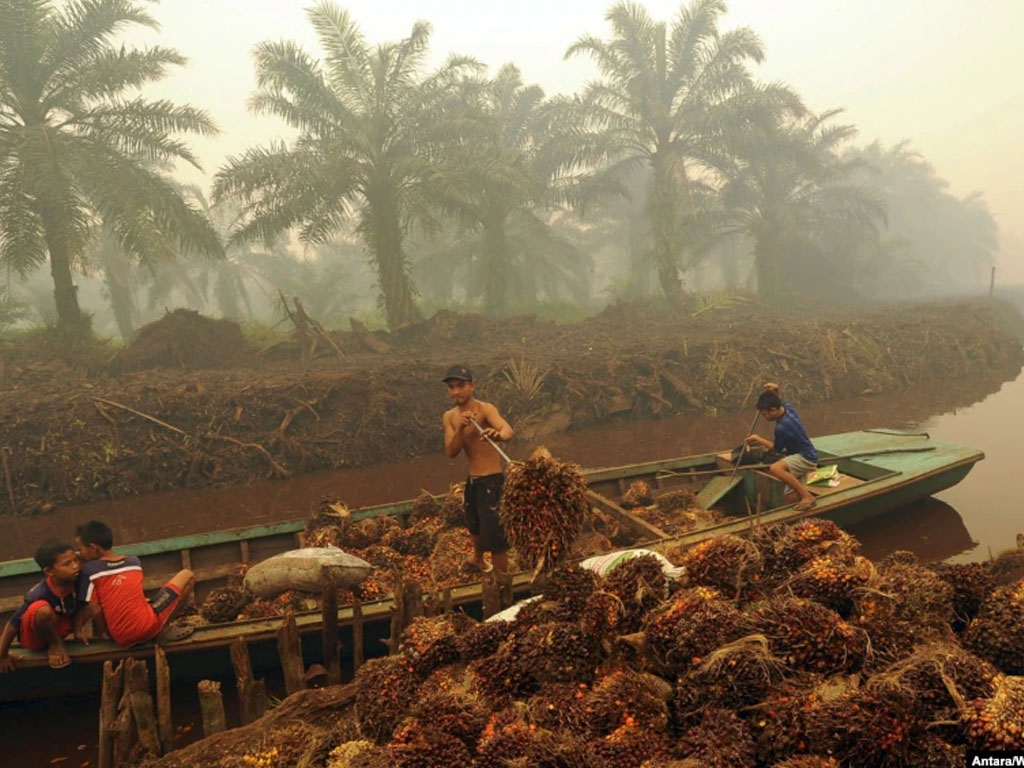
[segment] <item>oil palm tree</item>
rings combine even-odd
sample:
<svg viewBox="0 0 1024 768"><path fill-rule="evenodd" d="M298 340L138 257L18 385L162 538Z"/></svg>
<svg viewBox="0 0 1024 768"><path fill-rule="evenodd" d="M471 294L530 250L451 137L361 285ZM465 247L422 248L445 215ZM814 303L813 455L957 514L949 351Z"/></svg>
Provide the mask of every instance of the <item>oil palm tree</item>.
<svg viewBox="0 0 1024 768"><path fill-rule="evenodd" d="M467 103L464 135L440 148L447 157L435 176L436 200L463 226L465 240L447 254L466 258L470 266L468 290L470 296L482 295L485 312L497 316L505 314L510 297L530 302L547 289L549 296L564 288L579 296L578 271L585 258L568 239L557 234L550 223L560 204L559 173L564 164L556 155L558 141L548 141L560 135L560 101L547 101L540 87L524 84L519 68L506 63L492 79L463 83L462 95Z"/></svg>
<svg viewBox="0 0 1024 768"><path fill-rule="evenodd" d="M771 298L793 291L799 282L792 257L813 247L819 251L826 242L829 259L878 237L880 226L885 222L885 206L880 196L856 176L864 166L856 157L842 156L839 149L857 133L855 127L831 122L840 112L835 110L797 120L776 117L748 127L740 135L730 137L728 165L723 168L725 179L720 191L726 232L743 235L753 243L755 271L760 295Z"/></svg>
<svg viewBox="0 0 1024 768"><path fill-rule="evenodd" d="M418 317L404 246L409 223L427 217L427 182L432 170L431 145L446 129L444 104L454 82L475 65L467 59L452 57L434 74L421 75L430 33L430 25L417 21L407 39L370 47L347 12L325 1L306 11L325 55L321 63L292 41L263 42L255 50L258 89L249 102L253 112L279 116L299 133L295 141L252 149L228 162L216 177L215 198L235 194L244 202L243 219L233 236L234 242L271 238L296 226L302 241L315 244L329 241L354 222L375 263L388 322L393 327Z"/></svg>
<svg viewBox="0 0 1024 768"><path fill-rule="evenodd" d="M755 84L747 64L762 61L764 53L761 41L751 29L740 28L721 33L717 23L726 10L725 0L695 0L683 8L671 26L653 20L642 5L620 1L605 14L614 34L607 40L585 35L569 48L565 56L588 55L594 58L602 78L587 85L580 97L584 127L580 136L579 161L613 177L626 177L643 166L652 169L645 207L653 239L653 258L663 293L671 301L678 301L682 294L681 270L689 265L681 262L694 236L690 229L698 210L694 186L720 137L740 128L751 111L782 105L799 110L799 100L784 86Z"/></svg>
<svg viewBox="0 0 1024 768"><path fill-rule="evenodd" d="M218 255L223 252L215 233L200 212L183 200L175 186L153 168L182 159L198 167L198 162L179 134L213 135L217 130L206 114L194 108L132 95L138 88L161 78L169 67L186 61L176 51L158 46L138 50L112 42L127 27L157 25L136 0L71 0L58 6L48 0L0 0L0 258L24 275L49 259L56 303L58 328L77 333L89 326L79 307L71 269L86 247L90 226L101 219L126 252L139 259L171 239L178 248Z"/></svg>

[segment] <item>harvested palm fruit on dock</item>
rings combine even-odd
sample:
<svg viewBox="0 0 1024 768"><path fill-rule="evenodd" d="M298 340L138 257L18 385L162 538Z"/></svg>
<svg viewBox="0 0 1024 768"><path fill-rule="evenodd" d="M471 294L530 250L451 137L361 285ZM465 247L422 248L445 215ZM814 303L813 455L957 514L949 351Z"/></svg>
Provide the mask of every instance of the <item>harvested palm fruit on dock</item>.
<svg viewBox="0 0 1024 768"><path fill-rule="evenodd" d="M586 483L579 466L555 460L546 449L539 448L524 463L513 463L508 466L499 517L509 542L517 554L521 566L538 572L551 569L571 555L573 544L582 531L590 509L586 497Z"/></svg>

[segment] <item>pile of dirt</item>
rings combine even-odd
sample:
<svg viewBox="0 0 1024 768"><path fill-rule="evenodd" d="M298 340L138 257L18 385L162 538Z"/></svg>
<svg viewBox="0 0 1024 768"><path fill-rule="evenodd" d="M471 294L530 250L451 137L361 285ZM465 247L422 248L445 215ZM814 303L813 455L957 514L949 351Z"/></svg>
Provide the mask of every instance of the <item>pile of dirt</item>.
<svg viewBox="0 0 1024 768"><path fill-rule="evenodd" d="M601 577L576 565L561 566L550 577L540 599L522 605L511 620L479 623L460 613L418 618L408 629L396 654L366 662L350 686L334 688L336 695L298 693L256 724L206 740L154 763L163 768L183 768L200 755L208 768L271 764L278 768L549 766L553 768L665 768L688 765L737 768L777 768L781 766L942 768L963 765L967 750L1024 749L1024 680L1009 649L1021 647L1024 581L988 591L977 608L954 621L953 605L977 583L977 573L944 573L943 579L903 551L873 564L858 555L859 542L828 521L810 519L788 526L755 529L743 542L750 550L746 587L731 594L721 589L721 576L736 566L734 537L713 538L679 556L690 559L689 582L667 584L660 564L651 554L626 560ZM843 576L854 567L865 577L852 587ZM810 588L797 598L790 589L797 580ZM302 708L304 719L301 739L294 716ZM1012 618L991 632L995 617ZM833 600L839 590L848 596L841 606ZM975 642L982 635L999 642Z"/></svg>
<svg viewBox="0 0 1024 768"><path fill-rule="evenodd" d="M232 320L206 317L193 310L177 309L166 314L161 319L148 324L139 329L128 346L117 356L116 369L123 371L136 371L160 367L190 369L228 367L237 365L246 358L250 351L240 326Z"/></svg>

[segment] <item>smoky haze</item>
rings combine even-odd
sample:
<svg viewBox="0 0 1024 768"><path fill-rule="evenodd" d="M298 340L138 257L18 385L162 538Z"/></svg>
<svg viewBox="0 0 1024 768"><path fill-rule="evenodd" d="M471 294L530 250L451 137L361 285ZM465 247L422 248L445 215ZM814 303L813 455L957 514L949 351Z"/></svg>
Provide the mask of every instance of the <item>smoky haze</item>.
<svg viewBox="0 0 1024 768"><path fill-rule="evenodd" d="M885 145L908 140L948 182L954 195L982 192L1000 229L998 272L1007 282L1024 280L1024 141L1024 46L1019 45L1019 30L1024 29L1024 3L1014 0L898 0L860 0L732 0L721 28L749 25L763 38L767 56L756 72L764 80L779 80L795 88L813 111L844 107L843 120L859 126L861 144L880 139ZM133 43L156 43L176 47L190 62L147 90L150 95L191 103L209 111L223 132L213 140L195 140L207 176L187 168L181 176L205 184L227 156L284 135L279 118L254 116L245 107L255 85L251 49L258 41L284 39L297 41L313 54L318 51L315 35L306 18L304 2L268 0L167 0L152 10L163 29L135 31L126 38ZM583 33L605 36L607 3L588 0L493 2L394 0L390 2L343 2L372 44L405 37L416 19L432 23L431 61L438 64L452 52L474 56L493 70L509 60L522 68L524 81L540 84L549 95L576 92L597 73L589 58L562 59L567 47ZM681 5L667 0L650 0L644 4L655 19L672 20Z"/></svg>

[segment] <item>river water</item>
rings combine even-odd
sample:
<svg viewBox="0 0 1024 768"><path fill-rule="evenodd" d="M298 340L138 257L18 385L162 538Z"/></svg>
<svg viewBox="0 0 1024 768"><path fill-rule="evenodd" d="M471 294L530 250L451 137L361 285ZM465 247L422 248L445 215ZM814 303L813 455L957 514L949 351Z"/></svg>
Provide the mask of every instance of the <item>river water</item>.
<svg viewBox="0 0 1024 768"><path fill-rule="evenodd" d="M933 386L875 397L797 405L811 435L880 427L928 431L936 439L964 444L983 450L987 455L960 484L934 497L891 513L852 531L862 542L864 554L875 560L896 549L910 549L923 560L977 561L1013 545L1015 533L1024 530L1016 479L1024 413L1024 374L1007 383L993 378L950 384L935 382ZM288 481L200 491L176 491L129 499L63 508L41 517L0 519L0 560L27 556L39 540L55 535L70 536L75 523L96 517L110 522L121 543L297 518L305 515L324 493L335 495L356 506L411 498L423 489L439 493L465 473L462 460L450 461L441 452L440 414L445 405L442 397L438 404L438 454L362 469L309 474ZM552 435L541 440L557 456L591 467L639 462L731 447L739 443L751 420L753 411L713 416L681 416L657 421L611 423L579 431ZM14 751L7 754L20 767L49 766L56 757L62 766L94 766L97 696L87 697L0 707L0 734ZM196 721L195 703L176 699L175 723ZM533 445L517 440L510 449L514 457L524 457Z"/></svg>

